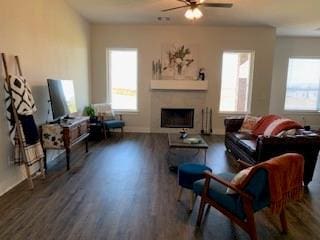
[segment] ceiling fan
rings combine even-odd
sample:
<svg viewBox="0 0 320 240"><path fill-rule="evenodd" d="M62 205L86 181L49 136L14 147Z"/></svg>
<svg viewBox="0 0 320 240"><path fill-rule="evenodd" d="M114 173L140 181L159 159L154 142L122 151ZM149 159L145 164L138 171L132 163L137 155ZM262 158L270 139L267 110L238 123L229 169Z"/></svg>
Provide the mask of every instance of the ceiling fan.
<svg viewBox="0 0 320 240"><path fill-rule="evenodd" d="M226 8L230 8L234 5L231 3L206 3L205 0L201 0L198 2L195 0L176 0L185 4L182 6L175 7L162 10L162 12L166 12L178 9L184 8L188 8L189 9L185 12L185 16L187 19L194 20L201 18L203 15L201 11L198 7L201 6L207 7Z"/></svg>

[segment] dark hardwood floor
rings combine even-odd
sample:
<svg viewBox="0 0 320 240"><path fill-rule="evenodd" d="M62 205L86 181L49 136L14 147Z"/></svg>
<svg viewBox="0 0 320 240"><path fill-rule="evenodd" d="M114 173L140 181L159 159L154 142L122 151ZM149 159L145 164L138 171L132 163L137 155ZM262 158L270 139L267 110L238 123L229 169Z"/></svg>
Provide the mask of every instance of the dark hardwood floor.
<svg viewBox="0 0 320 240"><path fill-rule="evenodd" d="M177 191L176 180L176 175L168 170L166 155L168 148L166 134L125 134L124 138L116 136L98 143L92 143L88 154L84 154L84 148L78 148L73 151L71 162L71 170L66 173L64 159L58 160L51 164L46 180L35 179L35 190L31 191L27 190L27 183L23 182L0 198L0 240L29 239L61 239L65 240L82 239L88 240L95 239L106 239L110 240L135 239L139 240L150 239L176 240L211 239L227 240L232 239L248 239L248 235L216 210L212 208L206 215L204 222L200 228L195 227L199 204L199 197L192 213L188 214L186 210L189 194L183 194L181 203L176 202ZM256 214L256 222L259 239L320 239L320 188L319 184L320 170L318 166L312 183L311 182L301 202L288 204L287 216L289 228L289 232L286 236L280 233L280 225L278 217L273 215L266 209ZM237 165L234 160L226 155L222 137L213 136L205 138L209 145L207 163L215 173L226 171L238 171ZM192 152L180 151L180 156L187 162L188 156L192 156L198 161L202 161L203 155Z"/></svg>

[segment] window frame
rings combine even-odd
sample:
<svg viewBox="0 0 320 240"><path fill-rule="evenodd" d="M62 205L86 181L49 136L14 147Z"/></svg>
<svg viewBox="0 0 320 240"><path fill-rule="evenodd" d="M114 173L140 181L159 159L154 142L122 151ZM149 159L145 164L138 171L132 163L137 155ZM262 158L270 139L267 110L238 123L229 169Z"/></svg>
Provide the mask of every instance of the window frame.
<svg viewBox="0 0 320 240"><path fill-rule="evenodd" d="M320 56L289 56L288 59L286 67L287 69L286 74L286 78L284 88L283 114L293 114L291 115L298 114L302 114L300 113L311 115L316 115L320 114L320 107L318 111L316 110L297 110L299 109L293 110L286 110L285 108L287 89L288 79L289 69L289 65L290 59L307 59L305 60L311 59L315 59L320 60ZM320 94L320 87L318 90Z"/></svg>
<svg viewBox="0 0 320 240"><path fill-rule="evenodd" d="M106 83L106 91L107 95L106 98L107 102L111 104L112 110L116 113L121 114L123 113L128 114L132 114L139 113L139 53L138 48L133 48L113 47L109 47L111 48L106 48ZM110 56L111 58L110 52L112 51L134 51L136 52L137 64L136 69L137 67L137 73L136 80L137 78L136 85L136 90L137 94L136 98L137 102L136 108L135 110L129 109L115 109L112 107L112 101L111 103L112 98L112 89L111 72L110 67L111 69L111 61Z"/></svg>
<svg viewBox="0 0 320 240"><path fill-rule="evenodd" d="M235 115L239 115L250 114L251 113L252 99L253 78L254 73L254 69L255 63L254 65L255 59L255 50L238 50L226 49L222 51L220 69L219 94L218 109L218 114L221 115L228 115L232 114ZM224 53L250 53L251 55L250 71L249 76L248 96L248 104L247 111L221 111L220 108L221 96L222 88L221 90L222 85L223 63L223 57Z"/></svg>

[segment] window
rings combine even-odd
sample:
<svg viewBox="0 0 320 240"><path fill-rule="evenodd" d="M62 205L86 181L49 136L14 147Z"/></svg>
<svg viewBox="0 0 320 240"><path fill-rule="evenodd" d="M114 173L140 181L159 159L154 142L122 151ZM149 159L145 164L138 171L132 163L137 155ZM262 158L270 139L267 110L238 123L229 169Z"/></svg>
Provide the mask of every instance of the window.
<svg viewBox="0 0 320 240"><path fill-rule="evenodd" d="M109 49L108 54L109 73L108 75L109 99L111 103L114 110L127 111L138 111L137 102L137 70L138 66L137 53L137 49Z"/></svg>
<svg viewBox="0 0 320 240"><path fill-rule="evenodd" d="M252 74L253 70L254 52L242 51L240 52L223 52L222 70L221 85L220 99L219 112L246 113L250 111L251 91Z"/></svg>
<svg viewBox="0 0 320 240"><path fill-rule="evenodd" d="M320 59L312 58L289 58L286 92L285 103L285 109L290 111L294 110L299 111L320 111Z"/></svg>

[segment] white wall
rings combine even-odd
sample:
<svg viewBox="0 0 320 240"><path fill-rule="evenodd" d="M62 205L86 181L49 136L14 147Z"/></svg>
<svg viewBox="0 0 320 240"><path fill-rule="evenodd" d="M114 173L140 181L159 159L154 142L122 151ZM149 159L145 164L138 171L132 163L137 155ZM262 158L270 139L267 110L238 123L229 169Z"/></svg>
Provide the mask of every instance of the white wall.
<svg viewBox="0 0 320 240"><path fill-rule="evenodd" d="M76 98L79 110L89 103L90 95L89 79L90 35L89 24L85 21L76 13L62 0L31 0L27 1L15 0L8 1L0 1L0 52L4 52L8 55L10 72L14 74L13 59L13 55L19 55L24 74L32 88L38 110L35 116L37 124L44 123L47 118L48 101L48 95L46 83L46 78L73 79L75 83ZM0 133L0 195L24 179L25 175L23 168L9 165L10 156L12 156L11 145L8 138L8 129L5 114L4 104L0 104L0 118L1 122ZM0 90L1 99L4 99L4 93Z"/></svg>
<svg viewBox="0 0 320 240"><path fill-rule="evenodd" d="M304 124L303 117L305 120L307 125L310 125L314 127L320 127L320 113L285 113L284 108L287 75L288 65L288 61L290 57L320 57L320 38L316 38L288 37L278 37L276 43L274 60L273 75L270 102L270 112L273 113L286 116L297 120Z"/></svg>
<svg viewBox="0 0 320 240"><path fill-rule="evenodd" d="M272 76L273 56L275 41L275 29L267 27L201 27L196 25L188 26L156 26L134 25L93 25L91 32L92 37L91 41L92 59L92 98L93 102L106 102L106 48L119 47L137 48L139 52L139 84L138 88L139 94L139 113L123 116L130 129L150 129L152 109L150 102L155 92L150 90L151 70L151 66L152 60L161 59L161 48L163 44L170 43L195 44L199 46L199 67L205 67L207 72L206 75L209 82L209 90L204 93L204 105L212 107L214 112L213 123L213 127L216 132L224 131L223 120L225 116L217 113L218 111L222 57L223 50L255 50L255 65L253 79L252 114L265 114L269 112L270 92ZM185 92L185 96L188 97L188 92Z"/></svg>

